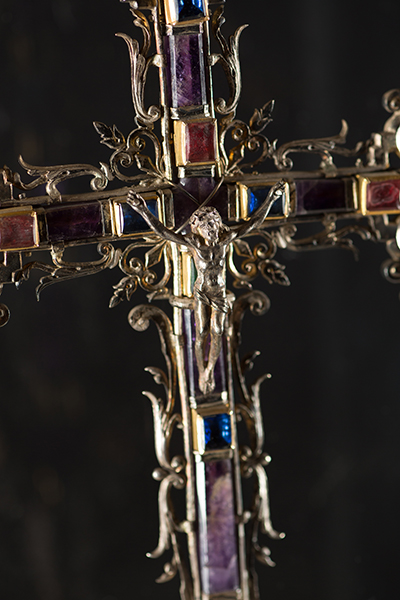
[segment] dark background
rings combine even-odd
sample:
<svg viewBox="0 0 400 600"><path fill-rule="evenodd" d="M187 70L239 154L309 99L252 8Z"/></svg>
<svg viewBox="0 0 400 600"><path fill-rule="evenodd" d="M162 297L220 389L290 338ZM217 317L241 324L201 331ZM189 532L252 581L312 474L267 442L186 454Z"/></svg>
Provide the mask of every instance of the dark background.
<svg viewBox="0 0 400 600"><path fill-rule="evenodd" d="M8 285L1 298L13 311L9 324L1 330L0 475L0 597L9 600L79 600L178 599L177 581L159 587L154 581L165 563L147 559L144 553L156 547L158 531L157 484L150 476L156 462L153 449L151 408L141 389L159 391L143 368L149 364L164 366L154 328L142 334L132 331L125 320L130 307L145 300L141 293L110 311L107 304L120 274L115 270L85 279L59 284L45 291L39 304L34 299L35 276L18 291ZM356 241L362 252L358 264L347 251L331 250L297 255L281 253L292 288L278 288L259 280L256 286L269 294L273 303L269 314L259 320L249 315L244 322L244 350L262 349L254 376L270 370L274 377L262 388L267 450L274 457L269 472L274 525L288 533L284 541L270 543L277 568L259 568L262 597L271 600L393 600L398 590L400 474L399 409L400 319L399 289L382 280L379 267L385 256L384 245ZM400 3L390 0L372 4L355 0L312 0L277 2L229 0L226 9L226 35L245 21L251 25L242 35L241 52L244 91L238 115L245 119L272 97L277 101L274 123L269 126L269 136L280 141L337 134L342 117L350 122L349 146L381 129L386 115L381 106L381 95L398 85ZM113 36L118 30L135 36L128 8L116 0L0 0L1 89L0 100L0 160L16 171L18 153L33 164L107 161L108 154L90 123L97 119L128 133L133 124L127 51L123 41Z"/></svg>

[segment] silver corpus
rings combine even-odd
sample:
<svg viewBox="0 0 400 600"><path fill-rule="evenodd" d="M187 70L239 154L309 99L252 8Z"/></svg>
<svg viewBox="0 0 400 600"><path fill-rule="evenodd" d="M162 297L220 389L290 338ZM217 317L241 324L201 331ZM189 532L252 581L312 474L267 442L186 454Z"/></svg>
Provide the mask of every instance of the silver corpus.
<svg viewBox="0 0 400 600"><path fill-rule="evenodd" d="M64 259L65 247L94 242L91 238L57 244L41 241L39 249L48 248L52 263L24 260L33 251L4 251L0 269L0 292L6 283L22 284L36 268L44 272L37 288L37 295L50 284L119 267L124 277L114 286L110 308L131 297L139 286L147 292L149 301L164 300L171 306L172 320L154 304L136 306L129 313L128 322L137 332L146 330L151 320L158 329L166 370L151 366L146 369L163 389L163 399L146 390L153 409L155 450L159 465L152 475L159 483L159 540L156 549L147 555L155 559L172 550L158 582L166 582L179 574L181 600L259 600L254 560L273 566L269 549L259 542L260 533L279 540L285 535L274 530L270 516L266 468L271 458L263 451L264 435L259 392L266 375L249 386L245 378L258 352L241 359L239 352L241 323L247 310L258 316L267 312L270 303L265 294L252 289L253 280L260 274L270 283L290 285L284 267L275 258L279 247L295 251L333 247L355 250L351 234L386 242L390 257L383 265L383 273L391 282L400 282L400 210L369 214L362 196L366 182L383 175L390 167L390 153L400 153L400 90L390 90L384 97L384 105L390 116L381 132L349 149L344 146L348 127L343 120L340 133L332 137L298 140L280 146L263 133L272 118L273 100L256 110L248 124L235 118L241 90L238 44L243 25L227 41L222 33L223 7L217 7L211 17L211 30L220 48L220 53L210 54L208 16L200 24L166 25L158 0L127 1L143 37L142 44L121 33L130 53L133 107L136 115L136 127L126 137L117 127L98 122L93 123L102 143L113 150L109 161L98 166L79 164L38 167L19 161L33 180L27 183L5 166L0 176L0 218L9 209L24 207L38 212L38 233L43 224L40 218L49 206L99 201L104 221L104 234L98 244L98 261L70 263ZM214 593L205 592L201 576L198 537L206 513L203 471L207 462L218 459L232 461L239 577L238 589ZM203 31L207 53L206 76L211 83L211 67L220 62L229 82L229 99L211 100L197 107L172 108L168 106L162 35L180 30L181 35ZM219 114L218 150L215 164L177 165L172 139L175 122L191 118L212 119ZM343 214L331 211L302 216L295 213L296 180L332 180L345 176L352 180L353 207ZM176 230L173 204L175 191L184 194L196 212L207 207L224 184L227 188L229 221L239 223L212 233L211 221L195 226L196 232L188 234L189 219ZM229 448L205 450L196 438L196 420L225 412L234 426L238 417L247 427L249 442L241 446L235 425ZM284 214L264 220L250 216L242 201L251 186L273 188L282 178L286 205ZM158 220L142 207L140 211L151 228L146 232L125 235L116 216L124 203L137 204L138 197L157 202ZM216 187L202 203L176 180L181 176L217 176ZM147 74L151 66L160 69L160 106L145 107L144 96ZM298 153L318 154L321 160L319 171L294 172L291 155ZM58 187L63 181L90 175L90 192L65 197ZM205 331L193 350L186 338L193 310L198 333L202 319L213 318L215 327ZM213 378L221 344L225 347L225 389L216 393ZM171 489L183 490L186 496L186 517L180 522L175 514ZM320 223L320 232L301 238L296 229L303 221ZM251 506L243 506L242 487L246 478L255 478ZM183 434L183 455L170 455L170 441L179 431ZM261 175L254 170L268 159L276 171ZM353 164L339 169L334 162L335 153L348 158ZM246 289L238 298L226 287L228 271L236 289ZM26 198L26 194L44 183L47 195ZM0 304L0 327L8 322L9 310ZM209 338L214 349L206 361L203 343ZM195 392L193 366L197 361L199 390ZM108 192L108 183L117 179L123 187ZM199 273L213 275L205 284L198 281ZM130 243L123 249L113 244L127 237ZM139 9L149 9L155 35L146 16ZM338 227L338 218L352 220L348 225ZM259 237L253 248L244 237ZM13 195L13 187L22 191L17 200ZM235 384L241 398L235 402ZM156 52L149 56L153 40ZM144 259L135 255L139 250L144 252ZM185 359L190 346L191 360Z"/></svg>

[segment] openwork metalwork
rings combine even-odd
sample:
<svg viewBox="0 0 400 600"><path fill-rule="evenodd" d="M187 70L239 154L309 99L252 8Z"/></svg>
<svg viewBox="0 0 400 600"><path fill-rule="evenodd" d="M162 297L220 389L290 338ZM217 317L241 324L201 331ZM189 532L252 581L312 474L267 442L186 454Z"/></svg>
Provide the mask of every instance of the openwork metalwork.
<svg viewBox="0 0 400 600"><path fill-rule="evenodd" d="M152 475L159 483L159 543L149 558L158 558L169 552L159 583L179 575L181 600L258 600L255 560L273 567L270 550L259 541L260 533L276 541L285 536L272 528L266 467L271 459L265 451L260 397L264 376L249 385L246 377L258 352L240 358L240 329L247 309L260 317L270 308L267 296L251 287L259 274L269 283L289 286L290 280L278 258L280 248L296 252L336 247L356 251L354 236L385 243L390 257L382 264L383 275L392 283L400 283L400 174L390 166L391 153L400 154L400 90L389 90L382 101L390 115L381 132L349 149L345 146L348 126L344 120L340 132L332 137L297 140L279 146L277 140L270 141L264 132L272 119L273 100L254 112L248 124L235 118L241 90L239 40L243 25L227 40L222 33L223 7L201 0L141 0L128 3L143 40L141 44L125 34L118 34L128 45L131 64L132 99L137 127L126 136L116 127L97 122L93 124L101 142L113 151L108 163L39 167L19 161L32 180L26 184L19 174L3 167L0 180L0 292L7 283L19 286L37 270L45 273L36 287L37 297L48 285L118 267L123 277L114 286L109 307L131 300L139 286L147 292L149 304L132 307L127 320L133 329L144 332L152 321L158 329L166 370L151 366L147 370L164 393L143 392L152 404L157 467ZM96 243L100 259L72 263L64 258L67 247ZM149 68L156 67L160 75L160 105L146 107L144 97ZM229 85L229 99L213 99L211 69L220 62ZM318 171L292 171L297 153L317 154L321 159ZM60 192L61 182L88 176L90 189L72 197ZM179 522L173 503L173 487L186 496L186 517ZM242 488L244 480L253 478L255 483L251 506L244 506ZM48 250L49 262L27 260L35 250ZM182 453L171 457L171 436L180 436ZM0 326L7 324L10 314L5 303L0 305ZM239 439L237 419L245 422L248 440ZM220 53L210 53L210 30L220 48ZM314 223L314 232L302 235L302 222ZM347 167L335 166L335 154L348 159ZM45 195L27 197L40 186L44 186ZM266 173L255 172L264 162L272 168ZM164 300L169 316L153 302ZM121 187L109 190L110 181L121 182ZM14 188L22 192L14 198Z"/></svg>

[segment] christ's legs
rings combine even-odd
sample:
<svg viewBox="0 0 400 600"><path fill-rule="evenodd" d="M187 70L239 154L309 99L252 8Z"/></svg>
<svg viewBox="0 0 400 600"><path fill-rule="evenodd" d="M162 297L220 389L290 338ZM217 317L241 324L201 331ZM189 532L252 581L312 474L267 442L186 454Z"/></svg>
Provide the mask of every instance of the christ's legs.
<svg viewBox="0 0 400 600"><path fill-rule="evenodd" d="M226 315L225 313L213 307L211 315L210 349L209 350L208 361L205 369L204 376L205 388L204 393L209 393L213 391L215 387L214 369L221 351L222 343L222 337L224 330Z"/></svg>
<svg viewBox="0 0 400 600"><path fill-rule="evenodd" d="M205 356L207 337L208 339L210 316L210 307L199 300L195 298L195 305L194 310L196 330L195 345L195 353L199 374L199 388L204 393L208 393L208 392L204 377L205 373Z"/></svg>

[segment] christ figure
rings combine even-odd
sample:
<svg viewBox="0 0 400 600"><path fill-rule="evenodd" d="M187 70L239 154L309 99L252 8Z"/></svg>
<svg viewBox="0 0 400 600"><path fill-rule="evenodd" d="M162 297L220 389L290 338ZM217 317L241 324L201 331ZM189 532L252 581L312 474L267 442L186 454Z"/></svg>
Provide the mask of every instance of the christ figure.
<svg viewBox="0 0 400 600"><path fill-rule="evenodd" d="M130 189L127 203L142 216L154 232L164 239L188 248L194 262L197 273L193 291L196 332L195 337L195 353L199 374L199 387L203 394L210 394L215 387L214 369L221 350L226 318L229 308L226 296L226 257L229 245L237 238L243 237L262 224L272 205L283 193L285 182L281 181L271 187L265 200L249 219L242 224L229 227L225 226L218 211L212 207L201 207L194 212L189 220L190 232L183 234L167 228L149 210L142 196ZM206 361L206 348L208 337L210 341L208 356Z"/></svg>

